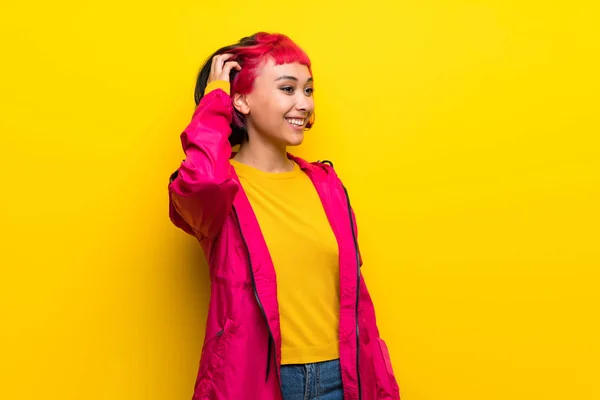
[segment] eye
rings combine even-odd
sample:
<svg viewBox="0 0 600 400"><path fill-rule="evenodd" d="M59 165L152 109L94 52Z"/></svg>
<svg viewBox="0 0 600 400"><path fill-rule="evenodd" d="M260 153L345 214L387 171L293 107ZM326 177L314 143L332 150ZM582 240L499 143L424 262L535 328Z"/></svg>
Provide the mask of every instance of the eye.
<svg viewBox="0 0 600 400"><path fill-rule="evenodd" d="M305 94L309 96L311 96L314 92L314 88L310 87L311 88L306 88L305 90Z"/></svg>
<svg viewBox="0 0 600 400"><path fill-rule="evenodd" d="M288 94L292 94L294 91L294 87L290 86L284 86L279 89Z"/></svg>

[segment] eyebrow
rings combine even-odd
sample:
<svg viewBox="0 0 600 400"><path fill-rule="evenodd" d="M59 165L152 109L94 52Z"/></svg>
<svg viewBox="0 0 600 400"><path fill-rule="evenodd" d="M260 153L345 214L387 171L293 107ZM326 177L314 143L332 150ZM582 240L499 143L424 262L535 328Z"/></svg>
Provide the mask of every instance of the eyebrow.
<svg viewBox="0 0 600 400"><path fill-rule="evenodd" d="M298 80L296 77L288 75L284 75L279 77L274 81L286 80L290 80L298 82ZM313 77L310 77L307 81L307 83L313 81Z"/></svg>

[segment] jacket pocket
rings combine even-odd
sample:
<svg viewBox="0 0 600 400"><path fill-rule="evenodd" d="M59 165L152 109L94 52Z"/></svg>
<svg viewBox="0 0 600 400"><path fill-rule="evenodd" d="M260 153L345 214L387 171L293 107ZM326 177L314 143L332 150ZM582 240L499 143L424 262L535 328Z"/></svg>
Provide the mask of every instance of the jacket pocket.
<svg viewBox="0 0 600 400"><path fill-rule="evenodd" d="M400 398L398 385L394 375L391 360L387 346L384 340L378 337L375 343L376 345L374 358L376 381L378 388L378 395L377 399L394 400L399 400Z"/></svg>
<svg viewBox="0 0 600 400"><path fill-rule="evenodd" d="M214 399L215 386L223 383L223 370L227 355L230 339L235 332L234 323L231 319L226 318L221 330L206 340L202 353L199 372L195 388L194 399Z"/></svg>

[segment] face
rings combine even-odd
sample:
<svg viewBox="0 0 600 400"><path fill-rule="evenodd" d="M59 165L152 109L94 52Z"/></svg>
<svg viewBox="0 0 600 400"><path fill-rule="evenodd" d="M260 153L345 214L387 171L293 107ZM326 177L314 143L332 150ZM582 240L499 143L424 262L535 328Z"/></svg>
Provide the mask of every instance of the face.
<svg viewBox="0 0 600 400"><path fill-rule="evenodd" d="M313 86L313 80L307 67L298 63L275 65L273 60L269 59L263 65L254 83L253 91L249 94L244 96L235 96L234 103L237 109L246 116L246 124L251 140L256 139L268 141L278 146L294 146L302 143L304 136L304 130L314 111Z"/></svg>

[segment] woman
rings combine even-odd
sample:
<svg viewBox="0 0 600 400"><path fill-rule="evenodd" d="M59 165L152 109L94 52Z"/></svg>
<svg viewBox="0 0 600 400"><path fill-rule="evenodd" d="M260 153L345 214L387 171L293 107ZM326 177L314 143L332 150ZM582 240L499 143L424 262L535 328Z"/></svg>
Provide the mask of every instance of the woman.
<svg viewBox="0 0 600 400"><path fill-rule="evenodd" d="M399 399L399 392L385 344L379 336L373 305L360 272L362 262L357 244L355 219L346 191L329 162L309 163L288 153L286 147L299 145L314 122L313 81L310 60L302 50L286 36L261 32L217 51L199 72L195 96L197 107L190 123L181 136L186 158L171 178L169 186L171 219L175 225L199 240L209 264L211 280L211 300L194 399L245 400L297 399L346 400ZM239 145L239 152L231 152L234 145Z"/></svg>

